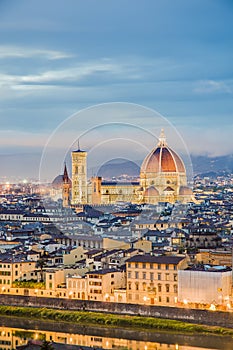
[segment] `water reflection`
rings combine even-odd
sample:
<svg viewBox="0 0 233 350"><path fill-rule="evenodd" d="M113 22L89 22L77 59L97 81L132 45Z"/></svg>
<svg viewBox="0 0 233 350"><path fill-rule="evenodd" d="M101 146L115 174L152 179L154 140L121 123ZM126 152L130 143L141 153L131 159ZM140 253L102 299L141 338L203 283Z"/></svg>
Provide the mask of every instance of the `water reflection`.
<svg viewBox="0 0 233 350"><path fill-rule="evenodd" d="M129 350L200 350L225 349L233 349L233 343L231 338L210 336L194 336L168 333L146 332L139 332L127 330L99 328L95 327L78 327L74 325L56 323L44 322L7 318L0 318L0 350L9 350L16 349L17 346L27 344L29 339L41 339L52 340L58 343L81 346L87 346L100 349Z"/></svg>

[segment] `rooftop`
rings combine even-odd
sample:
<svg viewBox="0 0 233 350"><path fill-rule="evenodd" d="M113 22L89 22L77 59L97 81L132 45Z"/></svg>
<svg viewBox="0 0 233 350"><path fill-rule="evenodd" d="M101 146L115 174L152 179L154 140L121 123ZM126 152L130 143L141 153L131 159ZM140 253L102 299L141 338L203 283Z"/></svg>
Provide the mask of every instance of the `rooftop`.
<svg viewBox="0 0 233 350"><path fill-rule="evenodd" d="M176 265L180 262L185 259L185 256L180 257L176 256L171 256L161 255L157 256L146 254L144 255L137 255L130 258L125 262L140 262L149 263L168 264L172 264Z"/></svg>

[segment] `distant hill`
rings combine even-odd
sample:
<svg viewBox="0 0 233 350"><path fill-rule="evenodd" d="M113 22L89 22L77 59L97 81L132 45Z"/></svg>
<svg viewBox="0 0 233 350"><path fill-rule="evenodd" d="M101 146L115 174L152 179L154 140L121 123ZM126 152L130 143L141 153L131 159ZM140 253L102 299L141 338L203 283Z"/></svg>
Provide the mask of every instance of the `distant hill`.
<svg viewBox="0 0 233 350"><path fill-rule="evenodd" d="M194 175L201 174L204 176L215 177L222 174L226 173L233 173L233 155L227 155L225 156L214 157L202 156L191 156L193 168ZM140 167L134 162L119 158L108 162L101 167L98 172L96 176L102 176L103 178L107 178L118 177L125 174L137 177L140 173ZM140 164L143 163L139 161L136 163Z"/></svg>
<svg viewBox="0 0 233 350"><path fill-rule="evenodd" d="M207 176L213 177L214 173L218 174L225 173L233 173L233 155L227 155L225 156L214 157L200 156L193 156L191 157L192 161L194 174L204 174Z"/></svg>
<svg viewBox="0 0 233 350"><path fill-rule="evenodd" d="M100 168L98 172L97 176L102 176L103 178L107 178L118 177L125 174L132 177L137 176L135 177L139 176L140 172L140 167L135 163L131 161L119 158L120 159L115 159L106 163L102 166Z"/></svg>

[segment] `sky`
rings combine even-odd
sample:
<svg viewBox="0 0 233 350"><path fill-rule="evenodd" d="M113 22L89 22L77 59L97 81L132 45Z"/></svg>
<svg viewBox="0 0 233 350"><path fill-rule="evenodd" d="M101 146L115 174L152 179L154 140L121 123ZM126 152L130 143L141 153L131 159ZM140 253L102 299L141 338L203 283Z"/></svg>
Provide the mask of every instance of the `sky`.
<svg viewBox="0 0 233 350"><path fill-rule="evenodd" d="M0 0L0 159L1 163L0 178L27 177L38 177L42 153L54 133L71 115L95 105L117 102L141 105L156 111L177 129L190 154L214 156L233 154L232 132L233 127L233 0L84 0L40 0ZM84 116L81 123L74 126L76 134L70 142L74 143L87 129ZM145 128L156 131L154 117L149 115L144 119ZM136 126L139 117L130 113L124 121ZM102 122L101 115L97 113L91 117L95 126ZM116 122L119 117L110 115L109 122ZM56 175L58 170L56 166L50 173ZM90 119L87 128L91 128ZM63 143L60 137L60 148Z"/></svg>

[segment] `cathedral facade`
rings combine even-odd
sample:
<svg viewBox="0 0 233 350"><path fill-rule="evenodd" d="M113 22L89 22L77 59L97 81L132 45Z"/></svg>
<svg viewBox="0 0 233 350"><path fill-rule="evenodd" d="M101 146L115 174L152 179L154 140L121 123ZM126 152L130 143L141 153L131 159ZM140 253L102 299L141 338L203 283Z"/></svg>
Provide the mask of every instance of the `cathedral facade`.
<svg viewBox="0 0 233 350"><path fill-rule="evenodd" d="M92 177L89 181L87 178L87 152L80 150L72 151L72 181L70 183L67 173L67 169L65 168L63 179L63 206L73 205L74 206L82 204L113 204L119 202L144 203L155 204L159 202L168 202L173 203L177 201L184 203L192 201L192 191L187 185L186 169L182 160L178 154L168 146L163 130L162 131L158 143L146 157L141 165L140 174L140 181L124 182L106 181L100 177Z"/></svg>

